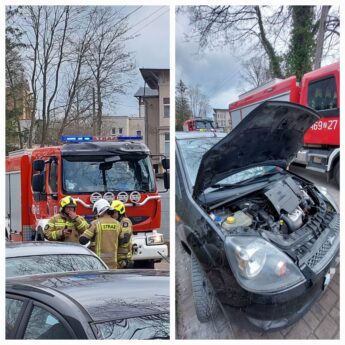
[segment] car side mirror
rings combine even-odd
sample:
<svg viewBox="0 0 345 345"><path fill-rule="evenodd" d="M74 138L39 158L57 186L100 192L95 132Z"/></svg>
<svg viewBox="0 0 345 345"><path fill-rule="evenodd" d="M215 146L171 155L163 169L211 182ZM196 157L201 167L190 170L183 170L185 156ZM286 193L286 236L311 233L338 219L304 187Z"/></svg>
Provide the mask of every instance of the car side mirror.
<svg viewBox="0 0 345 345"><path fill-rule="evenodd" d="M170 159L166 158L163 158L162 161L162 165L165 170L171 169L170 168Z"/></svg>
<svg viewBox="0 0 345 345"><path fill-rule="evenodd" d="M34 171L38 171L40 172L44 171L45 163L45 161L41 159L37 159L39 160L34 160L33 163L33 169Z"/></svg>
<svg viewBox="0 0 345 345"><path fill-rule="evenodd" d="M42 171L40 174L33 175L32 178L32 188L33 192L44 193L44 189L45 175Z"/></svg>
<svg viewBox="0 0 345 345"><path fill-rule="evenodd" d="M170 189L170 174L168 172L164 172L163 175L164 187L166 190Z"/></svg>

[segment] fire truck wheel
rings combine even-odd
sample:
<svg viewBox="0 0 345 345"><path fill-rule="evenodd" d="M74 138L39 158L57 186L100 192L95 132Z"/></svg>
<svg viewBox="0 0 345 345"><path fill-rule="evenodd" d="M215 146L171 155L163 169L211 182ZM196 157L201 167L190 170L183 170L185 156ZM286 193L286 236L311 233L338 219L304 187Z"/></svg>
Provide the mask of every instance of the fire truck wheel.
<svg viewBox="0 0 345 345"><path fill-rule="evenodd" d="M154 261L152 260L137 260L139 261L134 261L133 269L134 268L140 268L153 269L154 267Z"/></svg>
<svg viewBox="0 0 345 345"><path fill-rule="evenodd" d="M202 323L205 323L211 320L217 315L218 310L218 305L215 294L202 267L199 263L196 257L192 253L191 258L192 284L192 289L195 309L198 320Z"/></svg>
<svg viewBox="0 0 345 345"><path fill-rule="evenodd" d="M35 237L34 240L37 241L44 241L44 237L43 230L41 227L38 227L35 233Z"/></svg>
<svg viewBox="0 0 345 345"><path fill-rule="evenodd" d="M339 164L339 160L335 165L333 169L334 169L334 174L333 172L334 179L339 189L340 187L340 177Z"/></svg>

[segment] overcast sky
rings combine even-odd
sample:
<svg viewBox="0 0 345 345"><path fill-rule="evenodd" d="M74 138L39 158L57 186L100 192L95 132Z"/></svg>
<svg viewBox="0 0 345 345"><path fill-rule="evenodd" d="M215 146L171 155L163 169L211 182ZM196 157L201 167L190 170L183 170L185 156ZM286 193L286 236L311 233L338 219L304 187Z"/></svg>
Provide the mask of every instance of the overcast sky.
<svg viewBox="0 0 345 345"><path fill-rule="evenodd" d="M212 108L228 108L229 103L237 99L238 94L241 93L240 89L240 70L241 66L238 62L238 58L235 57L228 48L210 50L210 48L198 53L198 42L186 42L184 35L190 32L189 19L185 13L178 13L176 16L176 81L183 80L187 86L192 85L198 85L204 94L208 96L210 100L210 104Z"/></svg>
<svg viewBox="0 0 345 345"><path fill-rule="evenodd" d="M144 81L140 73L139 68L169 68L169 58L170 54L169 49L169 6L122 6L120 8L122 13L125 15L131 12L136 8L141 8L128 17L129 26L135 26L128 34L140 34L139 37L127 42L128 51L133 51L136 62L136 68L135 72L134 85L128 90L127 95L116 95L116 107L110 115L121 115L138 116L138 112L139 108L137 99L133 96L139 87L144 87Z"/></svg>

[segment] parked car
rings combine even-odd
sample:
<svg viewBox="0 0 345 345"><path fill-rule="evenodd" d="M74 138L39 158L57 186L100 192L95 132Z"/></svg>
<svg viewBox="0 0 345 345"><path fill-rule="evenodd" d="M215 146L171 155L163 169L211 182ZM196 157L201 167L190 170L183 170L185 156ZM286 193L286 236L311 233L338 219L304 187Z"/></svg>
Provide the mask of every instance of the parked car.
<svg viewBox="0 0 345 345"><path fill-rule="evenodd" d="M153 270L108 270L106 271L74 272L38 275L10 278L6 280L6 339L169 339L169 279L168 272Z"/></svg>
<svg viewBox="0 0 345 345"><path fill-rule="evenodd" d="M264 102L244 118L234 130L227 135L213 132L176 133L176 191L177 233L184 249L191 255L193 296L198 319L202 322L208 321L216 310L217 301L226 308L230 306L246 317L257 329L272 330L285 327L302 317L330 282L339 259L339 209L325 188L318 187L311 182L288 171L288 166L301 146L304 132L320 117L309 108L286 102L272 102Z"/></svg>
<svg viewBox="0 0 345 345"><path fill-rule="evenodd" d="M79 244L74 243L52 242L14 242L6 241L6 277L20 276L27 275L59 272L78 271L103 270L108 268L102 260L90 250Z"/></svg>

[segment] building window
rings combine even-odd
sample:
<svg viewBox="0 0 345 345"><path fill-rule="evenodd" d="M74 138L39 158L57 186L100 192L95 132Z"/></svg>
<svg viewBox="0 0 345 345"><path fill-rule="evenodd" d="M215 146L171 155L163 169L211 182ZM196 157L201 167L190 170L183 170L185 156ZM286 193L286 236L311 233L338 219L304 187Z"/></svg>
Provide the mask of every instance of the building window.
<svg viewBox="0 0 345 345"><path fill-rule="evenodd" d="M164 112L164 117L166 118L170 117L170 98L163 98Z"/></svg>
<svg viewBox="0 0 345 345"><path fill-rule="evenodd" d="M111 128L111 135L115 135L116 133L116 128Z"/></svg>
<svg viewBox="0 0 345 345"><path fill-rule="evenodd" d="M136 131L136 135L139 136L143 135L141 134L141 130L137 130L139 131Z"/></svg>
<svg viewBox="0 0 345 345"><path fill-rule="evenodd" d="M119 134L123 134L123 128L119 128Z"/></svg>

